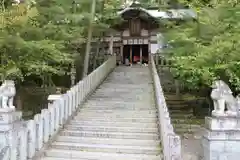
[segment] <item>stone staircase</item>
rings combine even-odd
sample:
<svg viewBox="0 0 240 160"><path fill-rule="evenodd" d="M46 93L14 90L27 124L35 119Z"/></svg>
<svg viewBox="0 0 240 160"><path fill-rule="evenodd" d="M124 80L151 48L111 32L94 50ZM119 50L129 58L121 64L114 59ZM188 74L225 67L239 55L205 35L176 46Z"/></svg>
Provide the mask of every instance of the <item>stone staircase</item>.
<svg viewBox="0 0 240 160"><path fill-rule="evenodd" d="M188 105L187 101L183 98L185 96L181 93L181 97L176 96L175 92L176 88L174 79L171 73L170 72L169 67L161 66L159 66L158 71L159 76L161 80L161 84L164 90L164 94L165 98L170 114L173 126L176 133L182 136L187 135L191 135L199 131L201 127L202 124L204 124L204 117L200 118L193 115L193 113L192 108Z"/></svg>
<svg viewBox="0 0 240 160"><path fill-rule="evenodd" d="M148 67L135 66L129 67L119 66L112 72L104 82L89 98L82 106L73 118L59 133L53 142L38 159L43 160L79 160L81 159L92 160L158 160L162 159L157 121L157 110L155 106L153 88L150 72Z"/></svg>
<svg viewBox="0 0 240 160"><path fill-rule="evenodd" d="M178 97L175 95L174 94L166 93L165 95L166 99L166 103L167 103L172 120L172 124L174 125L175 132L180 135L184 136L185 135L191 135L200 131L201 129L201 125L204 124L204 118L197 117L193 115L193 113L192 108L188 106L187 102L182 98Z"/></svg>

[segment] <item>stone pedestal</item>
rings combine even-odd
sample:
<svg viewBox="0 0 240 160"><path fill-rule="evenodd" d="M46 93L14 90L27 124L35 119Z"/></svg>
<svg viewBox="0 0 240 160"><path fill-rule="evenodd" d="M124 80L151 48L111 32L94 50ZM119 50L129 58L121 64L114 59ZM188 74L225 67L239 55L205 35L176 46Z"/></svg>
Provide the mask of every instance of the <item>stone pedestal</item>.
<svg viewBox="0 0 240 160"><path fill-rule="evenodd" d="M205 120L205 131L203 136L202 143L204 154L204 160L239 160L240 158L240 117L227 117L223 116L225 117L206 117Z"/></svg>
<svg viewBox="0 0 240 160"><path fill-rule="evenodd" d="M20 121L22 117L22 113L20 112L16 112L15 109L9 108L4 108L6 109L1 108L0 111L0 143L5 146L9 146L11 158L11 160L15 160L17 157L17 144L16 139L18 132L18 131L21 126Z"/></svg>

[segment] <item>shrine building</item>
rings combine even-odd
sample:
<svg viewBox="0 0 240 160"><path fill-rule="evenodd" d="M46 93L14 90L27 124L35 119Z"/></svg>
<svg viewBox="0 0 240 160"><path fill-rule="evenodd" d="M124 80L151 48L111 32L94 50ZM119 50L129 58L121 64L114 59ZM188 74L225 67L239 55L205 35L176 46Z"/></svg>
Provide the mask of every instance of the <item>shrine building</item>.
<svg viewBox="0 0 240 160"><path fill-rule="evenodd" d="M149 59L149 54L155 54L162 48L164 44L161 40L161 32L163 31L164 25L160 22L163 20L175 20L194 19L197 15L190 9L173 9L165 11L159 11L158 7L146 8L142 7L140 3L135 1L128 6L122 9L118 13L118 15L121 16L122 20L119 24L112 26L113 32L109 33L109 35L104 38L104 41L108 43L110 47L110 52L117 55L117 61L120 63L124 63L127 57L132 64L139 63L148 63Z"/></svg>

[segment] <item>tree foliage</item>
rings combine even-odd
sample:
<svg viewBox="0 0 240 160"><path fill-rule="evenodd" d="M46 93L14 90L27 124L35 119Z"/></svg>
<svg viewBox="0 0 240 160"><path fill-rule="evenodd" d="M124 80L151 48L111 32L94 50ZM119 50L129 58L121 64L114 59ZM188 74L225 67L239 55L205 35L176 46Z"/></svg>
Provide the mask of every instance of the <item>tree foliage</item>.
<svg viewBox="0 0 240 160"><path fill-rule="evenodd" d="M0 72L5 80L9 78L13 79L26 80L26 77L32 76L36 78L40 78L43 82L45 76L50 77L54 75L66 75L69 71L69 65L74 62L74 59L83 59L84 54L81 51L83 45L86 41L87 30L89 23L89 14L91 3L89 0L72 0L68 1L64 0L38 0L36 4L31 1L27 1L18 5L12 5L12 2L5 0L1 0L2 7L0 21L1 33L0 47L1 61ZM101 35L102 32L106 32L110 25L116 21L116 15L114 14L120 1L110 0L102 1L98 0L94 24L94 31L93 35L96 37Z"/></svg>
<svg viewBox="0 0 240 160"><path fill-rule="evenodd" d="M235 1L219 1L217 3L202 1L187 1L189 2L181 1L196 10L198 15L197 21L190 21L183 23L180 25L171 25L173 27L167 31L165 35L168 43L173 47L166 50L166 54L168 54L172 60L174 65L172 72L177 79L179 79L186 84L185 86L191 89L200 89L205 86L210 86L213 80L217 79L221 79L227 82L239 91L240 89L240 48L239 50L240 43L238 40L240 37L240 29L239 31L240 23L240 5Z"/></svg>

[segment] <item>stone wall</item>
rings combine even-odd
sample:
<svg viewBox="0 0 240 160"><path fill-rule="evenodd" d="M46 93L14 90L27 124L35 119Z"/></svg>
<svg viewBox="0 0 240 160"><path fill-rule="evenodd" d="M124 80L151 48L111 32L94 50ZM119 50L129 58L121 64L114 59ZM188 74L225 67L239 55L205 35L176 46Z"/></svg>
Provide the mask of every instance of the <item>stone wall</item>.
<svg viewBox="0 0 240 160"><path fill-rule="evenodd" d="M1 104L0 115L0 160L24 160L31 159L39 153L49 141L54 137L67 121L85 100L91 92L95 90L96 88L106 77L115 67L116 63L116 56L111 56L107 61L78 83L69 90L65 94L53 96L50 96L51 103L50 101L47 109L43 109L40 114L35 115L33 119L26 121L22 120L22 113L15 110L15 108L9 106L5 109ZM8 95L5 96L9 99ZM1 96L4 97L3 93Z"/></svg>

